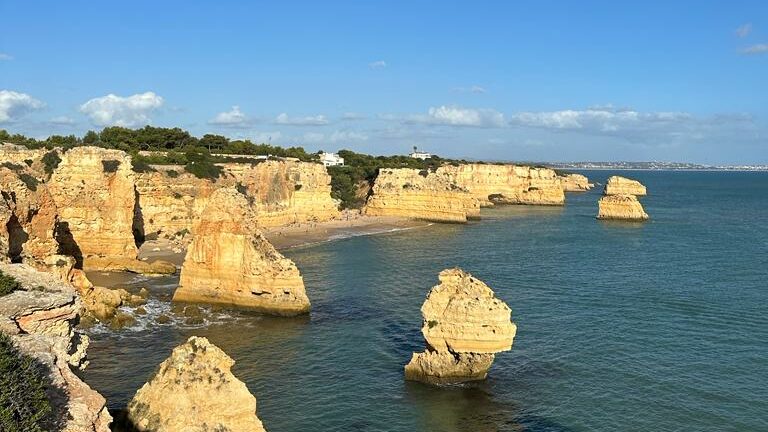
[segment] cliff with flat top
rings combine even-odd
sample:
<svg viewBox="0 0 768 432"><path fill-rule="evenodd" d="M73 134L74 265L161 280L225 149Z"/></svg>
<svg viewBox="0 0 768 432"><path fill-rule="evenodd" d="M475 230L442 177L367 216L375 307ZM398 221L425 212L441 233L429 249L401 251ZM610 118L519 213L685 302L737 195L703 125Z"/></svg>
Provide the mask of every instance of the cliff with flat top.
<svg viewBox="0 0 768 432"><path fill-rule="evenodd" d="M480 201L482 205L489 206L494 204L563 205L565 201L561 180L553 169L518 165L484 164L445 165L437 169L437 174L443 174L458 186L467 190Z"/></svg>
<svg viewBox="0 0 768 432"><path fill-rule="evenodd" d="M459 185L445 172L402 168L398 169L381 169L372 188L372 194L368 199L365 209L365 213L372 216L395 216L439 222L449 222L464 223L473 218L479 218L479 200L465 188Z"/></svg>

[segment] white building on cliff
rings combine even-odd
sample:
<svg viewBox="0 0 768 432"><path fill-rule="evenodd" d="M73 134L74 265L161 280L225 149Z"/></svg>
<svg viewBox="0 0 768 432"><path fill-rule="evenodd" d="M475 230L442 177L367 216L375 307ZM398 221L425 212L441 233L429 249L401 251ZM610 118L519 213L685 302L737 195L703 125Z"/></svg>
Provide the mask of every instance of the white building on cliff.
<svg viewBox="0 0 768 432"><path fill-rule="evenodd" d="M434 156L430 153L422 151L419 151L417 147L415 145L413 148L413 152L409 154L410 158L425 160L433 157Z"/></svg>
<svg viewBox="0 0 768 432"><path fill-rule="evenodd" d="M337 153L330 153L322 152L318 154L320 160L326 167L335 166L344 166L344 158L340 157Z"/></svg>

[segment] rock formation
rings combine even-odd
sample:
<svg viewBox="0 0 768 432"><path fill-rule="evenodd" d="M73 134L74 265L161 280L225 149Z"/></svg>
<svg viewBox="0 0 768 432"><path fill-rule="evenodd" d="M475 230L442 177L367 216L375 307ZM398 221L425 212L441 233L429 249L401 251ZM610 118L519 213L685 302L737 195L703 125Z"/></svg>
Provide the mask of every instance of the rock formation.
<svg viewBox="0 0 768 432"><path fill-rule="evenodd" d="M444 174L455 184L466 189L478 199L484 207L495 204L563 205L565 201L561 180L552 169L547 168L501 164L462 164L457 166L451 165L443 166L437 169L437 173Z"/></svg>
<svg viewBox="0 0 768 432"><path fill-rule="evenodd" d="M479 218L479 201L463 187L457 185L447 173L405 168L399 169L380 169L365 209L366 214L373 216L397 216L439 222L450 222L465 223L468 219Z"/></svg>
<svg viewBox="0 0 768 432"><path fill-rule="evenodd" d="M167 236L191 231L193 223L201 214L213 192L221 187L237 187L247 195L257 216L259 227L272 227L299 223L324 221L339 217L338 202L331 198L330 178L324 166L320 164L288 160L276 161L265 161L257 163L222 164L224 174L216 181L198 178L185 172L183 167L156 167L157 171L137 174L136 184L146 233L158 233Z"/></svg>
<svg viewBox="0 0 768 432"><path fill-rule="evenodd" d="M619 176L611 176L606 183L604 191L604 195L629 195L642 196L646 195L646 187L638 181Z"/></svg>
<svg viewBox="0 0 768 432"><path fill-rule="evenodd" d="M560 176L561 181L563 188L564 192L581 192L590 190L595 184L590 183L588 178L584 175L578 174L572 173L574 174L567 174Z"/></svg>
<svg viewBox="0 0 768 432"><path fill-rule="evenodd" d="M446 383L485 379L488 371L494 359L495 353L511 349L517 326L511 322L511 309L502 301L496 298L494 293L486 284L460 269L448 269L441 272L439 276L440 283L431 289L421 309L423 318L422 333L426 342L426 352L414 353L412 359L405 367L405 379L432 383Z"/></svg>
<svg viewBox="0 0 768 432"><path fill-rule="evenodd" d="M256 413L256 399L248 390L245 384L230 373L234 362L227 354L204 338L192 336L185 343L175 348L170 357L163 362L153 377L138 391L128 406L128 418L136 429L143 432L192 432L215 431L257 432L265 430Z"/></svg>
<svg viewBox="0 0 768 432"><path fill-rule="evenodd" d="M609 220L609 219L616 220L641 221L649 219L648 215L644 210L641 204L634 195L622 194L617 195L608 195L601 197L598 203L598 219Z"/></svg>
<svg viewBox="0 0 768 432"><path fill-rule="evenodd" d="M74 289L51 274L40 272L25 264L0 264L0 271L15 278L20 284L22 289L0 297L0 331L9 334L22 352L36 358L47 372L51 380L50 386L46 391L53 406L66 412L61 432L107 432L112 419L106 408L106 400L73 373L69 366L86 367L85 350L88 345L88 337L73 330L82 307Z"/></svg>
<svg viewBox="0 0 768 432"><path fill-rule="evenodd" d="M309 300L306 295L303 280L295 264L276 251L257 229L256 216L245 195L232 188L223 188L214 192L200 218L193 228L193 240L189 247L181 270L180 285L176 291L173 300L183 302L222 304L251 309L282 315L295 315L308 312L310 307Z"/></svg>

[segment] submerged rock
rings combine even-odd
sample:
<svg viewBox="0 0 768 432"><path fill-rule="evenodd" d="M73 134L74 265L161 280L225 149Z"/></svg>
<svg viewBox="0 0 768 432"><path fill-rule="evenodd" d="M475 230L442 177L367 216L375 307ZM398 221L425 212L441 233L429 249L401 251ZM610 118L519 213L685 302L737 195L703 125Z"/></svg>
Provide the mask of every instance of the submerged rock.
<svg viewBox="0 0 768 432"><path fill-rule="evenodd" d="M205 338L192 336L185 343L175 348L170 357L163 362L153 377L138 391L128 406L128 418L136 430L144 432L193 432L216 431L260 432L265 430L256 413L256 399L248 390L245 384L230 372L235 361Z"/></svg>
<svg viewBox="0 0 768 432"><path fill-rule="evenodd" d="M296 265L278 252L258 231L255 215L245 196L234 189L222 188L213 193L207 206L193 230L194 238L188 249L181 272L180 285L174 293L173 301L228 305L281 315L295 315L309 312L310 303L306 294L303 280Z"/></svg>
<svg viewBox="0 0 768 432"><path fill-rule="evenodd" d="M598 203L598 212L597 219L612 220L645 221L649 219L649 215L644 210L642 205L634 195L621 194L619 195L609 195L601 197Z"/></svg>
<svg viewBox="0 0 768 432"><path fill-rule="evenodd" d="M431 289L421 309L423 318L422 332L428 349L422 353L415 353L405 368L405 379L434 383L450 383L484 379L494 359L494 353L510 350L516 333L516 326L511 320L511 309L502 301L496 298L494 293L486 284L460 269L448 269L441 272L439 276L440 283Z"/></svg>
<svg viewBox="0 0 768 432"><path fill-rule="evenodd" d="M639 181L619 176L611 176L608 180L605 186L604 195L629 195L642 196L646 195L646 187L639 182Z"/></svg>

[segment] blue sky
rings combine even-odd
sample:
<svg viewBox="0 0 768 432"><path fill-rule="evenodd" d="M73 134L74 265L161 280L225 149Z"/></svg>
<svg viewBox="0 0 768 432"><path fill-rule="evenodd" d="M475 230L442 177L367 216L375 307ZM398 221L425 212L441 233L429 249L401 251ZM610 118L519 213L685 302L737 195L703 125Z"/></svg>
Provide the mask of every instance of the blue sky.
<svg viewBox="0 0 768 432"><path fill-rule="evenodd" d="M210 133L324 150L344 148L379 154L405 153L414 145L444 156L508 160L657 160L714 163L768 163L768 1L666 1L394 2L270 2L198 1L64 2L0 1L3 29L0 39L0 128L37 137L75 133L114 124L129 126L180 126L197 135Z"/></svg>

